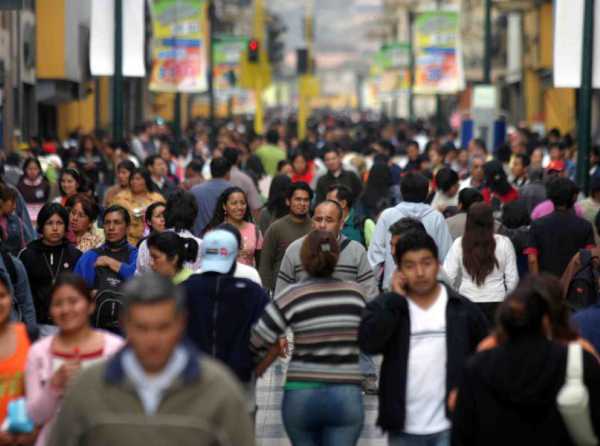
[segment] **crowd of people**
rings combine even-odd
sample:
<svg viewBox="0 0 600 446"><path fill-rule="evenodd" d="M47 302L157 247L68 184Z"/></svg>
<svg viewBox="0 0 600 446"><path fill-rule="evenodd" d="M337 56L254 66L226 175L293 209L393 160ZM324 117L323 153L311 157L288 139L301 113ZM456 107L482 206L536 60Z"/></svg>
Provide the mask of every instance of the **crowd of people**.
<svg viewBox="0 0 600 446"><path fill-rule="evenodd" d="M163 122L141 124L127 141L111 141L103 134L73 134L64 142L34 139L3 158L0 196L0 445L123 445L160 444L253 445L257 381L270 367L285 375L281 412L286 433L294 446L356 445L365 423L364 393L378 395L378 424L392 446L542 444L546 445L599 444L600 420L600 147L593 150L589 197L575 184L576 141L554 129L542 136L523 128L511 129L507 144L491 149L478 138L461 147L454 131L436 129L427 122L375 122L325 115L312 120L306 140L297 140L292 121L273 121L265 135L255 135L241 118L222 123L213 139L202 121L193 122L181 141Z"/></svg>

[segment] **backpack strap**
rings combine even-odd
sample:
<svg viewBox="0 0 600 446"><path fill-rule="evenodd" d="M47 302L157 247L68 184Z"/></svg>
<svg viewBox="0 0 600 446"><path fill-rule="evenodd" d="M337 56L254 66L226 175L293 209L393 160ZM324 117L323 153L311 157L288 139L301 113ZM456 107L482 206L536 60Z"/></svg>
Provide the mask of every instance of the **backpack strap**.
<svg viewBox="0 0 600 446"><path fill-rule="evenodd" d="M340 255L342 251L343 252L346 247L350 244L351 240L348 238L346 238L341 242L340 247Z"/></svg>

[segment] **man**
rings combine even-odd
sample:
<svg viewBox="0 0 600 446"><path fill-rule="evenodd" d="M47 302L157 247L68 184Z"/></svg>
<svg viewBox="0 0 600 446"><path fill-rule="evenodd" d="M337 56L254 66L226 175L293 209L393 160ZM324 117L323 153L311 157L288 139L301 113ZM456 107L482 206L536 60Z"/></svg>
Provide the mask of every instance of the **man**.
<svg viewBox="0 0 600 446"><path fill-rule="evenodd" d="M458 197L459 209L459 213L451 217L446 220L450 234L453 240L463 236L466 225L467 212L472 204L483 201L483 195L478 190L471 188L467 188L460 191Z"/></svg>
<svg viewBox="0 0 600 446"><path fill-rule="evenodd" d="M590 182L590 196L578 203L583 213L582 217L593 225L600 210L600 177L591 177ZM600 245L600 241L595 225L594 230L596 245Z"/></svg>
<svg viewBox="0 0 600 446"><path fill-rule="evenodd" d="M124 309L121 318L127 334L128 345L112 358L83 370L64 396L48 443L53 446L136 446L176 444L180 446L225 444L250 446L255 444L251 421L245 409L242 391L231 374L221 365L207 356L198 357L197 351L188 343L183 341L186 327L185 296L170 280L152 273L135 278L124 286Z"/></svg>
<svg viewBox="0 0 600 446"><path fill-rule="evenodd" d="M225 157L213 158L210 164L211 179L198 185L193 187L190 191L195 197L198 205L198 214L194 226L194 232L196 236L201 236L214 213L216 205L221 194L228 188L233 186L230 181L230 175L231 165Z"/></svg>
<svg viewBox="0 0 600 446"><path fill-rule="evenodd" d="M176 187L172 180L167 177L168 171L167 162L158 155L152 155L147 157L144 163L145 167L149 171L152 181L156 187L158 192L166 199L173 193Z"/></svg>
<svg viewBox="0 0 600 446"><path fill-rule="evenodd" d="M145 123L136 127L134 132L136 135L132 141L132 151L139 161L144 162L147 156L153 155L157 153L157 149L153 141L151 133L151 124Z"/></svg>
<svg viewBox="0 0 600 446"><path fill-rule="evenodd" d="M328 147L323 152L323 159L327 169L327 173L318 180L316 188L316 200L317 204L326 199L327 192L333 184L342 184L349 188L356 199L362 191L362 183L356 174L350 171L342 169L342 160L339 150L333 147Z"/></svg>
<svg viewBox="0 0 600 446"><path fill-rule="evenodd" d="M511 185L520 190L528 183L527 170L530 164L530 157L526 154L517 154L514 158L513 162L510 168L511 172L510 181Z"/></svg>
<svg viewBox="0 0 600 446"><path fill-rule="evenodd" d="M407 143L406 149L407 153L408 161L404 168L404 173L415 172L419 171L420 165L420 149L419 144L416 140L412 140Z"/></svg>
<svg viewBox="0 0 600 446"><path fill-rule="evenodd" d="M298 182L291 185L288 191L287 196L286 203L289 208L289 214L274 222L268 229L264 237L263 247L261 253L259 271L262 281L264 287L270 290L274 288L276 279L279 271L281 262L288 247L291 243L307 234L311 229L311 221L309 215L310 203L313 197L313 192L307 184L302 182Z"/></svg>
<svg viewBox="0 0 600 446"><path fill-rule="evenodd" d="M240 170L240 158L239 150L235 148L226 148L223 153L223 156L228 160L231 165L230 178L230 182L244 191L246 195L248 205L255 219L257 219L262 205L259 193L255 184L248 174Z"/></svg>
<svg viewBox="0 0 600 446"><path fill-rule="evenodd" d="M484 163L488 156L488 153L485 141L479 138L474 138L469 143L467 149L469 154L472 159L476 157L483 158Z"/></svg>
<svg viewBox="0 0 600 446"><path fill-rule="evenodd" d="M343 209L343 226L341 234L349 239L357 242L366 247L368 246L372 237L375 226L374 220L363 218L357 214L353 206L355 198L349 188L340 184L333 184L330 188L327 194L326 199L337 203Z"/></svg>
<svg viewBox="0 0 600 446"><path fill-rule="evenodd" d="M204 180L203 174L204 162L199 159L192 159L187 165L185 171L185 180L182 185L185 190L189 190L195 186L202 183Z"/></svg>
<svg viewBox="0 0 600 446"><path fill-rule="evenodd" d="M529 214L541 203L546 200L546 187L543 180L544 174L544 170L541 168L530 168L528 173L529 181L519 192L520 198L526 202L527 209Z"/></svg>
<svg viewBox="0 0 600 446"><path fill-rule="evenodd" d="M275 129L270 129L266 135L266 143L258 148L255 153L260 160L264 170L269 176L274 177L277 173L277 166L280 161L286 159L286 155L284 150L278 146L280 138L279 132Z"/></svg>
<svg viewBox="0 0 600 446"><path fill-rule="evenodd" d="M435 181L437 186L437 190L431 203L431 206L444 214L448 208L455 208L458 206L459 178L458 174L451 167L443 167L435 174Z"/></svg>
<svg viewBox="0 0 600 446"><path fill-rule="evenodd" d="M368 304L363 316L359 332L359 344L364 353L384 355L379 388L386 390L379 393L379 417L377 423L388 435L389 446L421 444L450 446L450 424L449 413L454 403L462 369L470 355L475 352L478 344L487 334L486 319L475 304L454 292L451 288L437 282L437 276L440 269L437 246L433 238L421 231L413 231L400 238L396 246L397 269L394 275L393 292L383 294Z"/></svg>
<svg viewBox="0 0 600 446"><path fill-rule="evenodd" d="M100 248L89 250L80 257L75 267L74 272L82 276L89 288L98 291L109 289L117 289L121 283L133 276L136 269L137 249L127 242L127 234L130 223L130 215L126 209L118 205L113 205L106 209L103 214L104 230L106 241Z"/></svg>
<svg viewBox="0 0 600 446"><path fill-rule="evenodd" d="M368 258L373 269L379 269L383 264L384 270L383 288L389 289L393 272L395 268L395 263L391 252L389 227L403 217L412 217L422 222L428 232L434 239L439 247L440 261L444 259L452 244L452 240L446 223L442 214L425 203L429 190L429 181L423 175L416 173L409 173L404 176L401 186L402 197L405 201L382 212L378 220L373 238L368 251Z"/></svg>
<svg viewBox="0 0 600 446"><path fill-rule="evenodd" d="M470 176L466 179L461 182L460 187L461 190L467 188L474 188L481 191L484 186L485 177L484 168L485 162L485 157L481 156L474 156L471 161L471 165Z"/></svg>
<svg viewBox="0 0 600 446"><path fill-rule="evenodd" d="M205 234L202 246L202 273L193 275L181 285L187 294L188 319L188 337L200 350L226 364L235 374L245 387L251 412L255 411L255 380L253 374L254 365L249 340L251 328L261 315L269 300L264 289L252 281L233 277L239 246L235 236L229 231L218 229Z"/></svg>
<svg viewBox="0 0 600 446"><path fill-rule="evenodd" d="M579 190L577 186L569 179L560 177L550 179L547 185L547 194L555 209L551 214L533 221L530 228L530 238L527 250L530 272L536 274L540 272L548 272L558 277L562 275L571 259L580 249L594 246L594 234L592 226L589 222L575 215L573 209Z"/></svg>

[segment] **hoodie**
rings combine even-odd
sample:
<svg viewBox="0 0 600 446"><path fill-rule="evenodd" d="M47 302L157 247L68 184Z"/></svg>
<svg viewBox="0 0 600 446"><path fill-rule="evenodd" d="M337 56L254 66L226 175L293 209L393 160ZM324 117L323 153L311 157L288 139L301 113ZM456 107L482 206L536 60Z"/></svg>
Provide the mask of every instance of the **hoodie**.
<svg viewBox="0 0 600 446"><path fill-rule="evenodd" d="M376 272L383 265L384 270L383 283L383 289L389 289L393 272L396 266L391 250L391 234L388 228L401 219L407 217L413 218L422 222L427 232L434 240L438 248L440 263L444 260L453 242L446 222L442 214L429 205L422 203L403 202L393 207L383 211L377 222L373 238L368 250L368 259L372 267Z"/></svg>
<svg viewBox="0 0 600 446"><path fill-rule="evenodd" d="M540 335L507 342L497 348L477 354L467 364L459 391L453 422L452 445L484 445L488 446L537 444L550 446L573 445L556 404L556 398L565 381L567 354L567 347L546 339ZM590 396L589 406L592 421L597 437L600 432L600 367L596 359L588 352L584 352L583 368L584 381Z"/></svg>

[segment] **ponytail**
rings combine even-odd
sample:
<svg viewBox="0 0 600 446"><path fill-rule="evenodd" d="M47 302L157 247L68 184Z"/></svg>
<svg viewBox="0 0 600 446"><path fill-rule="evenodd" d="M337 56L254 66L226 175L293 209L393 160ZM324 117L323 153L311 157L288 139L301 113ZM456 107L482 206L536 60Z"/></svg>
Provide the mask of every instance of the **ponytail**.
<svg viewBox="0 0 600 446"><path fill-rule="evenodd" d="M177 233L170 231L164 231L166 232L152 234L147 240L147 244L148 248L153 248L165 254L168 259L171 260L177 256L177 269L180 270L185 262L194 262L196 259L198 254L199 248L197 241L192 238L188 238L180 237Z"/></svg>

